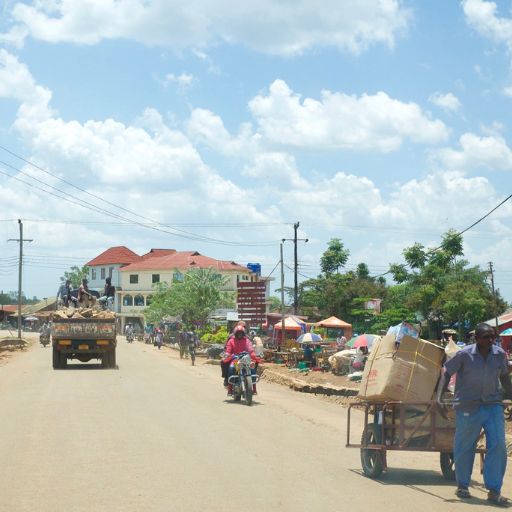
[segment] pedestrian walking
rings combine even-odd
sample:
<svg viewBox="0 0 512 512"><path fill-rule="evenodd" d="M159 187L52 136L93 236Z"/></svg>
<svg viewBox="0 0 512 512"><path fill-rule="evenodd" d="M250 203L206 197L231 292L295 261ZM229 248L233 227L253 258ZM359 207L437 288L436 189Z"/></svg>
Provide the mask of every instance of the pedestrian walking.
<svg viewBox="0 0 512 512"><path fill-rule="evenodd" d="M502 397L499 387L500 382L507 398L512 398L512 385L508 371L508 360L504 350L495 344L496 334L494 328L485 323L479 323L475 330L475 343L464 347L445 363L445 372L438 391L438 401L441 405L442 392L447 389L451 376L456 375L454 407L456 412L456 426L454 442L454 457L457 486L456 495L462 499L472 498L469 488L474 461L476 444L483 428L486 439L486 455L484 461L483 475L485 487L488 491L487 500L495 505L510 506L510 500L500 495L507 462L507 454L505 437L504 408L501 403Z"/></svg>

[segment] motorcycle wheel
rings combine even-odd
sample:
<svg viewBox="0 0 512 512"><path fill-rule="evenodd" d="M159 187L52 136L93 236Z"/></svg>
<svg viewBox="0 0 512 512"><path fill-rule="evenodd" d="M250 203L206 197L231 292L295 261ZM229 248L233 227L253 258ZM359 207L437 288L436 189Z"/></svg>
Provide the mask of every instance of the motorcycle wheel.
<svg viewBox="0 0 512 512"><path fill-rule="evenodd" d="M245 400L247 405L250 406L252 405L253 393L252 376L250 375L244 377L245 391Z"/></svg>

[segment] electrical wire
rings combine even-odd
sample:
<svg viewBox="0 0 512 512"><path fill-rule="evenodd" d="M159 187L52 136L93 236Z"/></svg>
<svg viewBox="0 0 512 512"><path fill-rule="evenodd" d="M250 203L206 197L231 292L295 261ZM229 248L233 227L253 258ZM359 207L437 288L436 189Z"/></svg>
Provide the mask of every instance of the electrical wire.
<svg viewBox="0 0 512 512"><path fill-rule="evenodd" d="M461 231L456 233L457 236L460 236L468 231L477 225L485 219L491 214L512 198L512 194L507 197L496 206L469 226ZM391 272L391 268L385 272L379 275L371 276L373 278L383 277ZM439 250L443 246L439 246L432 249L426 253L431 254ZM406 266L410 266L407 263Z"/></svg>
<svg viewBox="0 0 512 512"><path fill-rule="evenodd" d="M167 224L164 224L144 216L138 213L116 204L102 197L88 191L35 164L1 145L0 149L17 158L38 170L76 189L85 194L136 217L149 221L154 224L172 229L176 232L169 232L150 225L139 222L131 221L139 226L164 232L164 233L207 243L234 246L270 246L277 245L278 241L255 243L237 243L194 234L180 229L174 228ZM130 220L112 212L103 209L84 200L78 199L84 205L80 205L86 208L85 204L92 206L95 210L99 210L110 216L116 217L125 221L130 221ZM0 163L21 173L41 183L41 181L24 171L5 162L0 161ZM45 185L62 193L67 193L51 185L45 184ZM12 178L16 179L14 176L8 175ZM68 193L72 197L76 199L76 197Z"/></svg>

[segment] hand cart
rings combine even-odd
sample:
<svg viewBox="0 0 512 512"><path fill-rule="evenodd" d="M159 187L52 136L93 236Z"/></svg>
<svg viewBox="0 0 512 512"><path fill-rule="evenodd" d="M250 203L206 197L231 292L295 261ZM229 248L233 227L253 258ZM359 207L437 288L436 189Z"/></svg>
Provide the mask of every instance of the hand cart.
<svg viewBox="0 0 512 512"><path fill-rule="evenodd" d="M384 402L362 402L349 405L347 417L347 434L346 447L359 448L361 453L361 463L363 472L367 477L376 478L387 468L387 451L415 451L436 452L440 453L440 465L443 476L451 481L455 479L453 451L453 440L455 429L455 417L453 409L447 410L447 415L442 412L435 401L410 402L394 401ZM351 414L353 408L362 409L364 413L364 426L360 443L353 443L351 439ZM482 464L485 448L477 448L476 453L480 454Z"/></svg>

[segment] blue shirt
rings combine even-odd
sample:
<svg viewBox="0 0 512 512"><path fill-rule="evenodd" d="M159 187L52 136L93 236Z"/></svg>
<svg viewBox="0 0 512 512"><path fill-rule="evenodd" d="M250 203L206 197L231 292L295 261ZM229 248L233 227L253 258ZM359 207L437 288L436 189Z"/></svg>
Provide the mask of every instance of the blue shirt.
<svg viewBox="0 0 512 512"><path fill-rule="evenodd" d="M455 407L461 410L470 411L476 409L483 402L501 401L502 397L499 388L499 377L508 374L508 360L505 351L496 345L492 345L486 360L480 353L476 344L471 344L458 351L455 356L445 363L444 367L447 374L451 376L456 374L455 393Z"/></svg>

